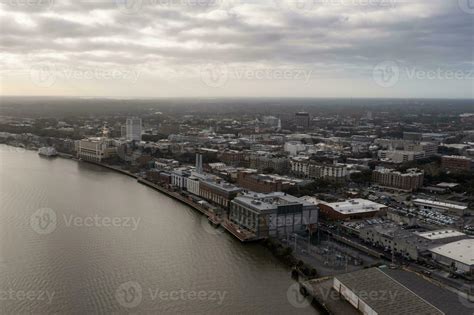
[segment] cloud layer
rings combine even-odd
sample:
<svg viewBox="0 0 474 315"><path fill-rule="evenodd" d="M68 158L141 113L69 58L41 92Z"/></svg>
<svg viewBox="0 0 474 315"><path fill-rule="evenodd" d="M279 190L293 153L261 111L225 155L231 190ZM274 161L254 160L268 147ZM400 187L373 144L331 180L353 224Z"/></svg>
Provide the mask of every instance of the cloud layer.
<svg viewBox="0 0 474 315"><path fill-rule="evenodd" d="M1 94L8 95L152 96L236 96L433 97L473 98L474 93L473 60L474 9L468 0L203 0L2 0L0 12L1 30Z"/></svg>

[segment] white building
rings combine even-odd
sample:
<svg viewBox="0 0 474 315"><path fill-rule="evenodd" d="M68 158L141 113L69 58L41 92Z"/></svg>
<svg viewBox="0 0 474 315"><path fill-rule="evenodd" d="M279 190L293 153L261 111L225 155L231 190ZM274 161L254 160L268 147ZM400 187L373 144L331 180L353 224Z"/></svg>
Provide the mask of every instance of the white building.
<svg viewBox="0 0 474 315"><path fill-rule="evenodd" d="M458 271L463 273L467 273L474 274L474 239L470 238L457 241L440 246L435 247L430 249L433 259L444 265L454 268Z"/></svg>
<svg viewBox="0 0 474 315"><path fill-rule="evenodd" d="M108 138L100 137L93 137L91 138L83 139L76 142L76 146L77 158L88 161L96 162L100 162L104 159L106 159L116 155L117 149L114 145L114 140Z"/></svg>
<svg viewBox="0 0 474 315"><path fill-rule="evenodd" d="M180 188L180 189L187 188L187 180L190 175L190 172L185 169L177 169L172 172L171 173L171 183L172 185Z"/></svg>
<svg viewBox="0 0 474 315"><path fill-rule="evenodd" d="M292 174L298 177L303 178L318 179L320 178L335 181L341 181L345 179L349 176L349 173L346 165L334 163L335 164L326 164L318 163L306 160L292 159L290 162L291 166L291 170Z"/></svg>
<svg viewBox="0 0 474 315"><path fill-rule="evenodd" d="M452 214L459 216L463 216L466 211L469 208L465 205L456 204L442 201L438 201L425 199L418 199L413 200L413 204L419 208L425 210L430 210L437 211L445 213Z"/></svg>
<svg viewBox="0 0 474 315"><path fill-rule="evenodd" d="M381 160L385 160L390 162L397 163L397 164L422 159L426 156L424 151L412 151L392 150L382 150L378 152L378 156Z"/></svg>
<svg viewBox="0 0 474 315"><path fill-rule="evenodd" d="M142 122L141 118L131 117L133 118L127 118L126 123L126 139L129 141L141 141L142 131Z"/></svg>
<svg viewBox="0 0 474 315"><path fill-rule="evenodd" d="M213 175L204 173L200 173L193 171L189 177L187 177L187 181L186 185L187 191L197 196L201 196L200 191L200 183L204 181L213 181L218 180L218 177Z"/></svg>
<svg viewBox="0 0 474 315"><path fill-rule="evenodd" d="M302 152L306 150L306 146L302 143L299 141L289 141L284 144L284 151L289 153L291 156L295 156L298 155L299 152Z"/></svg>

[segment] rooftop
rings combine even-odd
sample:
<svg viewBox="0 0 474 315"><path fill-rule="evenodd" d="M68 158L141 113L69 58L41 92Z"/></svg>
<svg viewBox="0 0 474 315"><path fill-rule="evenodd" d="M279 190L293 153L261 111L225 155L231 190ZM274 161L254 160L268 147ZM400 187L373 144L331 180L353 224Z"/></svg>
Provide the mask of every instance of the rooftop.
<svg viewBox="0 0 474 315"><path fill-rule="evenodd" d="M462 236L463 236L467 235L459 231L450 229L442 229L444 230L439 230L424 232L417 232L416 234L424 238L431 240L436 240L448 238Z"/></svg>
<svg viewBox="0 0 474 315"><path fill-rule="evenodd" d="M241 191L241 188L234 185L230 184L226 182L205 181L203 181L203 182L203 183L215 189L226 192L227 193L237 192Z"/></svg>
<svg viewBox="0 0 474 315"><path fill-rule="evenodd" d="M428 205L438 207L448 208L462 210L466 210L467 208L467 206L450 203L446 202L429 200L427 199L419 199L419 198L412 201L415 203L425 204Z"/></svg>
<svg viewBox="0 0 474 315"><path fill-rule="evenodd" d="M470 266L474 266L474 239L466 239L450 243L430 249L431 252L438 254L457 261Z"/></svg>
<svg viewBox="0 0 474 315"><path fill-rule="evenodd" d="M335 279L339 280L342 284L353 292L378 314L389 314L393 315L400 314L445 314L427 301L388 275L378 268L371 268L369 269L364 269L351 273L335 276ZM383 298L381 292L385 292Z"/></svg>
<svg viewBox="0 0 474 315"><path fill-rule="evenodd" d="M352 199L341 202L329 203L322 202L322 204L329 206L334 209L334 210L343 214L349 214L369 212L378 211L387 207L385 205L373 202L369 200L357 198L358 199Z"/></svg>
<svg viewBox="0 0 474 315"><path fill-rule="evenodd" d="M276 209L280 206L287 205L296 205L300 204L304 206L311 206L313 205L300 198L280 192L275 192L266 194L262 193L249 192L241 196L234 198L234 201L238 203L243 204L252 208L259 211L272 210Z"/></svg>

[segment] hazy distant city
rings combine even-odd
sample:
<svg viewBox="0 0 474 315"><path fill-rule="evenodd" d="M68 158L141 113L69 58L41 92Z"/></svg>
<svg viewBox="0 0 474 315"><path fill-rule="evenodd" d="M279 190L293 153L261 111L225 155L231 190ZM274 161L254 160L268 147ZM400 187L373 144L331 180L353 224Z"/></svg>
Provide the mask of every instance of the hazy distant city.
<svg viewBox="0 0 474 315"><path fill-rule="evenodd" d="M0 314L396 314L474 314L474 129L473 6L470 0L397 1L247 0L162 1L132 0L82 1L1 1L0 130Z"/></svg>

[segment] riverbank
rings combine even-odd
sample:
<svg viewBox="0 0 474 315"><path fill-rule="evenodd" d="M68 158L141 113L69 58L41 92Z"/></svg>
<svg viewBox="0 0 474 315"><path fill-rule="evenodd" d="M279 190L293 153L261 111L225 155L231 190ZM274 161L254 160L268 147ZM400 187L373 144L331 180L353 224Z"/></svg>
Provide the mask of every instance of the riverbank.
<svg viewBox="0 0 474 315"><path fill-rule="evenodd" d="M203 215L205 215L209 222L216 228L220 226L224 228L229 233L243 243L259 241L259 239L254 236L239 229L238 227L228 220L220 218L212 212L207 210L199 204L177 192L169 190L165 187L156 184L128 171L107 164L90 161L78 160L80 161L100 166L136 179L138 183L142 184L160 192L194 209Z"/></svg>

